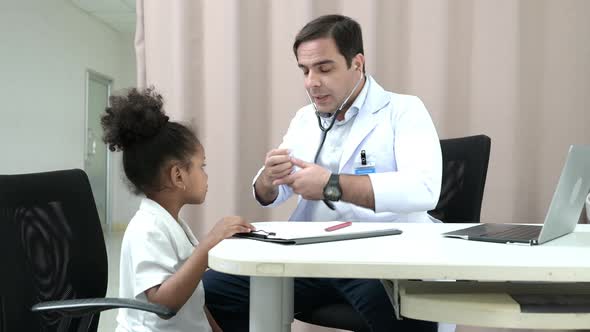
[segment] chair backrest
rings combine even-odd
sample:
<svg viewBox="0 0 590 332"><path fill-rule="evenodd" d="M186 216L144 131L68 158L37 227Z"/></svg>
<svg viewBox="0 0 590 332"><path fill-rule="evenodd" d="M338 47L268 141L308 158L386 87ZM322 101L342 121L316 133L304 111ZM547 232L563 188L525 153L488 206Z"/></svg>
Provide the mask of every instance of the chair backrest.
<svg viewBox="0 0 590 332"><path fill-rule="evenodd" d="M490 153L491 140L486 134L459 138L445 139L440 141L442 151L443 165L442 183L439 201L435 209L428 212L434 217L444 222L479 222Z"/></svg>
<svg viewBox="0 0 590 332"><path fill-rule="evenodd" d="M31 306L41 301L105 297L108 277L107 255L101 225L87 176L81 169L18 175L0 175L0 235L2 262L9 265L2 267L0 302L0 332L13 331L97 331L99 315L76 318L62 318L55 314L37 314L30 311Z"/></svg>

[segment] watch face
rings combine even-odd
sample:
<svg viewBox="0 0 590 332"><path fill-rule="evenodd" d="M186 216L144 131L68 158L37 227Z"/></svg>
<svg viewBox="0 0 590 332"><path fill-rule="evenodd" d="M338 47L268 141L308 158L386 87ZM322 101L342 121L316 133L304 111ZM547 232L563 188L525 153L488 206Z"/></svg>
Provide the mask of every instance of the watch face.
<svg viewBox="0 0 590 332"><path fill-rule="evenodd" d="M339 179L338 174L332 174L330 177L328 182L323 191L324 196L327 200L334 201L339 201L341 198L342 194L341 189L339 183Z"/></svg>
<svg viewBox="0 0 590 332"><path fill-rule="evenodd" d="M333 186L328 186L325 191L324 194L325 197L329 200L334 201L339 200L340 196L340 192L337 187Z"/></svg>

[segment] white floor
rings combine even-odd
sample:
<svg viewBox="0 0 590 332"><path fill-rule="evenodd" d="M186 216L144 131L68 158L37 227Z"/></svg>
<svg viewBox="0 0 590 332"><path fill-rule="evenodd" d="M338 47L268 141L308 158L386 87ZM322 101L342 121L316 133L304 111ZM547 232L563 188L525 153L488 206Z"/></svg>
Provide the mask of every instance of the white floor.
<svg viewBox="0 0 590 332"><path fill-rule="evenodd" d="M109 276L107 292L107 297L118 297L119 279L119 262L123 232L105 232L104 234L107 251ZM102 313L101 314L99 323L98 332L111 332L115 330L116 326L116 320L117 310L109 310Z"/></svg>

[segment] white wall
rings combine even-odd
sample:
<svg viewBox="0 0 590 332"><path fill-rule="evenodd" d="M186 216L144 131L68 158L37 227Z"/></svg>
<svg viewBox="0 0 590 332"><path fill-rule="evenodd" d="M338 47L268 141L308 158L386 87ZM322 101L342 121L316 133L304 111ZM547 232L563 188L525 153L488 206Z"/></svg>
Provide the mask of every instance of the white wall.
<svg viewBox="0 0 590 332"><path fill-rule="evenodd" d="M123 35L78 9L65 0L0 0L0 174L10 174L84 167L85 71L90 69L113 78L115 90L135 84L135 56L132 36ZM113 159L113 222L127 222L137 205L137 198L131 197L121 181L120 157L117 153Z"/></svg>

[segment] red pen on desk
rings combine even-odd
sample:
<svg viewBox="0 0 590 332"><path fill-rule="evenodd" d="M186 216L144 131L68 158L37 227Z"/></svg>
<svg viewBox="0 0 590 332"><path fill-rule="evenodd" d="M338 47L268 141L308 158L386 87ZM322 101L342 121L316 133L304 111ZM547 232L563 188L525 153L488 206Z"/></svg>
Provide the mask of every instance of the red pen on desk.
<svg viewBox="0 0 590 332"><path fill-rule="evenodd" d="M325 231L328 232L334 231L339 229L347 227L353 224L351 223L353 222L348 221L346 222L345 222L335 225L325 228Z"/></svg>

